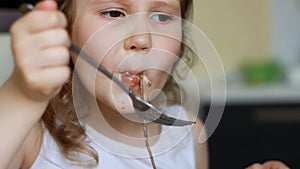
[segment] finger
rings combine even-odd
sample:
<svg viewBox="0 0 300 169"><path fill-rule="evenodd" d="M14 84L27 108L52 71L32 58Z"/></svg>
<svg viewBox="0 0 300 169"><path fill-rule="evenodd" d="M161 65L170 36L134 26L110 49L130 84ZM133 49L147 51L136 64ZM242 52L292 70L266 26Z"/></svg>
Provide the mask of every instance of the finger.
<svg viewBox="0 0 300 169"><path fill-rule="evenodd" d="M52 29L50 30L49 30L39 33L32 37L32 43L34 44L38 47L43 49L50 48L54 47L61 46L69 47L71 42L70 41L69 36L66 30L64 29Z"/></svg>
<svg viewBox="0 0 300 169"><path fill-rule="evenodd" d="M46 69L42 71L41 72L42 75L44 75L44 82L48 84L50 86L57 86L62 85L68 81L70 74L70 68L67 66L59 66L61 67L57 67Z"/></svg>
<svg viewBox="0 0 300 169"><path fill-rule="evenodd" d="M65 28L67 25L67 20L64 14L60 11L35 11L31 13L26 17L25 15L23 23L24 22L29 24L23 24L28 27L24 27L25 29L32 33L39 32L49 29L58 28Z"/></svg>
<svg viewBox="0 0 300 169"><path fill-rule="evenodd" d="M13 49L19 49L17 50L13 50L15 60L18 61L22 61L22 60L26 62L32 58L33 57L41 57L45 55L45 52L42 51L48 48L63 47L69 48L70 44L70 40L67 31L63 29L57 29L55 30L51 30L44 32L35 34L30 36L28 35L23 35L22 38L18 38L12 35L12 39ZM17 56L23 56L18 59L15 59L19 57Z"/></svg>
<svg viewBox="0 0 300 169"><path fill-rule="evenodd" d="M52 26L57 26L57 20L62 20L61 25L65 27L66 23L65 19L65 17L61 15L63 14L56 9L58 9L56 1L52 0L43 0L45 1L40 1L36 6L34 12L29 12L31 13L39 13L38 16L40 16L41 17L37 17L37 14L35 16L35 17L29 15L34 15L32 14L27 14L31 17L22 17L25 19L20 19L20 25L25 26L26 26L26 24L22 25L22 23L32 23L28 21L32 21L33 24L32 24L27 27L32 28L34 28L34 25L38 25L42 26L46 23L48 23ZM42 16L48 14L45 14L45 11L52 12L58 12L60 16ZM42 28L41 28L34 31L43 30L43 26ZM19 25L17 21L15 25ZM39 14L43 12L44 10L44 14ZM46 24L45 27L48 27ZM42 19L42 23L41 21L40 19ZM19 27L17 26L16 26L14 27ZM62 18L60 19L57 18ZM55 24L53 25L50 24ZM22 21L24 22L21 22ZM46 21L48 22L45 22Z"/></svg>
<svg viewBox="0 0 300 169"><path fill-rule="evenodd" d="M290 168L283 163L279 161L268 161L264 163L263 166L268 169L288 169Z"/></svg>
<svg viewBox="0 0 300 169"><path fill-rule="evenodd" d="M48 100L57 94L60 88L69 80L70 74L70 68L67 66L60 66L62 67L58 67L41 70L37 71L33 71L25 76L23 76L23 82L25 82L20 85L25 88L27 93L31 100L32 99L38 101L43 101Z"/></svg>
<svg viewBox="0 0 300 169"><path fill-rule="evenodd" d="M57 10L58 8L57 2L53 0L43 0L45 1L41 1L36 4L35 9L40 10Z"/></svg>
<svg viewBox="0 0 300 169"><path fill-rule="evenodd" d="M264 168L261 164L257 163L255 163L250 166L245 169L264 169Z"/></svg>
<svg viewBox="0 0 300 169"><path fill-rule="evenodd" d="M27 78L27 83L30 84L31 84L32 89L33 89L40 92L41 93L45 96L51 96L57 93L52 93L54 92L64 84L68 81L70 74L70 68L66 66L62 66L60 67L50 68L42 70L38 72L32 73L30 77Z"/></svg>
<svg viewBox="0 0 300 169"><path fill-rule="evenodd" d="M31 12L20 19L14 23L11 27L10 31L14 36L22 35L25 33L34 33L39 32L50 29L59 28L65 28L67 25L67 20L63 13L62 12L50 11L33 11L35 12Z"/></svg>
<svg viewBox="0 0 300 169"><path fill-rule="evenodd" d="M36 58L36 60L37 64L41 66L43 68L55 67L62 66L66 66L69 64L70 60L70 53L68 49L69 48L61 47L56 47L54 48L50 48L43 50L41 54L39 55L43 55L43 56Z"/></svg>

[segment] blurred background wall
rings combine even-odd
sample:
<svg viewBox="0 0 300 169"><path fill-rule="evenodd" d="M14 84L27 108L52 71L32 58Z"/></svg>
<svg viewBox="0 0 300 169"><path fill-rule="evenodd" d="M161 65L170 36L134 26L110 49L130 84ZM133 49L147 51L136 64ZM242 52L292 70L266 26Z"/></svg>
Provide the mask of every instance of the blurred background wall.
<svg viewBox="0 0 300 169"><path fill-rule="evenodd" d="M242 68L248 64L266 63L275 62L282 73L282 79L292 83L297 80L300 80L299 76L293 75L299 73L300 57L300 4L299 0L289 0L285 1L279 0L254 0L250 1L244 0L195 0L195 7L194 24L208 36L217 50L219 54L226 72L228 80L241 80L236 77L240 72ZM201 69L200 66L195 69ZM300 83L299 81L295 85Z"/></svg>
<svg viewBox="0 0 300 169"><path fill-rule="evenodd" d="M244 0L196 0L195 3L196 7L194 19L194 23L207 35L214 45L219 53L223 62L226 71L230 71L238 69L240 64L246 60L263 59L269 59L271 56L271 41L270 36L271 32L270 25L270 3L266 0L250 0L252 1Z"/></svg>
<svg viewBox="0 0 300 169"><path fill-rule="evenodd" d="M288 164L293 168L299 168L300 134L300 38L300 0L294 0L201 0L195 0L196 6L194 20L194 24L208 36L220 55L226 73L227 87L226 104L221 121L213 134L209 139L210 159L211 168L215 169L222 168L242 168L254 162L261 162L272 159L280 160ZM209 114L210 106L211 89L207 72L200 63L192 69L199 74L198 78L202 106L200 111L204 114L203 120L205 121ZM214 89L217 93L219 89Z"/></svg>

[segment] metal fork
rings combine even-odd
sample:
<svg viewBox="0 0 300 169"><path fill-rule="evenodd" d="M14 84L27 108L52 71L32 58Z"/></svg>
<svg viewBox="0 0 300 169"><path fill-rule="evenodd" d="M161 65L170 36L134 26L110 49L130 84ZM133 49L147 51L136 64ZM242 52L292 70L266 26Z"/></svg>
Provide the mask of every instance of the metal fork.
<svg viewBox="0 0 300 169"><path fill-rule="evenodd" d="M91 57L84 51L74 43L72 41L70 47L70 48L72 52L73 52L83 59L96 69L101 72L113 81L122 89L129 95L132 100L136 113L143 119L147 121L150 121L164 125L182 126L194 124L196 122L190 121L188 121L177 119L173 117L168 116L158 109L152 104L151 103L144 100L140 97L132 90L126 85L117 78L110 72L104 67ZM34 6L28 3L25 3L20 6L20 9L24 14L33 10Z"/></svg>

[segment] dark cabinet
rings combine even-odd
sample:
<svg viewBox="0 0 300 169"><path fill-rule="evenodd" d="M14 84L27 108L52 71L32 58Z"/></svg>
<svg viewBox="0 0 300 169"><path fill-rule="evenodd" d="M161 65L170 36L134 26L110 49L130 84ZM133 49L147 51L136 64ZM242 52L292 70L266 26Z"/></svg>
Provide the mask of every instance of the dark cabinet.
<svg viewBox="0 0 300 169"><path fill-rule="evenodd" d="M292 168L300 168L300 99L299 103L285 104L244 104L227 104L221 120L216 130L209 139L210 165L210 169L241 169L255 162L261 162L272 159L276 160L280 160L288 164ZM210 106L203 106L203 111L206 113Z"/></svg>

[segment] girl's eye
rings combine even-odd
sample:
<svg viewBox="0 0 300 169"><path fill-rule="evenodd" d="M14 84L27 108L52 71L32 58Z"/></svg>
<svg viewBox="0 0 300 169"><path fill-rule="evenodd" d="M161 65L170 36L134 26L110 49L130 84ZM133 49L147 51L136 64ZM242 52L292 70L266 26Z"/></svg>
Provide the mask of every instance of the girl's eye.
<svg viewBox="0 0 300 169"><path fill-rule="evenodd" d="M172 20L172 16L167 14L159 13L157 14L155 14L151 16L152 19L158 22L163 22L161 23L169 22L167 21Z"/></svg>
<svg viewBox="0 0 300 169"><path fill-rule="evenodd" d="M101 11L101 15L102 15L109 18L114 18L125 17L125 13L121 11L117 10L110 10L102 12Z"/></svg>

